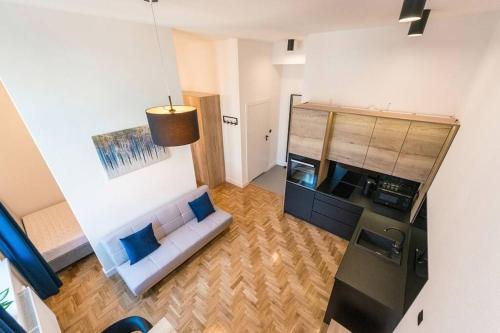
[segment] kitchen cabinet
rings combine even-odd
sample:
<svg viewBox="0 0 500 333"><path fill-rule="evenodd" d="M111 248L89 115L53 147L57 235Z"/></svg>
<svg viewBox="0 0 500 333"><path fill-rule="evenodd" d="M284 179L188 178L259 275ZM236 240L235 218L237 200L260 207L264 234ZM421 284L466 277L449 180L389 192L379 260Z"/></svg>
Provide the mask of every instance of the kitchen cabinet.
<svg viewBox="0 0 500 333"><path fill-rule="evenodd" d="M362 168L368 148L377 117L357 115L339 113L334 115L333 126L333 131L331 138L328 159Z"/></svg>
<svg viewBox="0 0 500 333"><path fill-rule="evenodd" d="M293 183L287 180L286 184L285 197L284 208L284 212L306 221L310 220L314 198L315 191L311 189Z"/></svg>
<svg viewBox="0 0 500 333"><path fill-rule="evenodd" d="M313 204L310 223L330 232L344 239L350 240L360 217L363 211L363 208L342 200L326 195L322 193L316 192Z"/></svg>
<svg viewBox="0 0 500 333"><path fill-rule="evenodd" d="M435 162L435 158L426 156L411 154L407 154L401 153L398 158L398 159L393 175L398 177L415 181L420 183L425 182Z"/></svg>
<svg viewBox="0 0 500 333"><path fill-rule="evenodd" d="M438 157L451 130L451 126L443 124L439 124L420 122L412 122L393 171L393 175L402 178L413 180L422 183L426 181Z"/></svg>
<svg viewBox="0 0 500 333"><path fill-rule="evenodd" d="M320 162L318 185L326 178L330 160L422 183L420 189L411 211L411 221L413 220L426 194L460 127L458 120L452 117L423 115L418 114L371 110L333 105L324 105L312 103L294 105L290 127L289 151L298 155L311 158ZM312 212L310 217L318 223L323 223L325 219Z"/></svg>
<svg viewBox="0 0 500 333"><path fill-rule="evenodd" d="M290 124L289 152L295 154L320 161L322 159L323 147L324 144L329 113L326 112L295 108L292 111L292 116Z"/></svg>
<svg viewBox="0 0 500 333"><path fill-rule="evenodd" d="M346 240L350 240L359 219L364 209L353 204L296 184L287 180L286 186L284 212L292 215L303 220L332 233Z"/></svg>
<svg viewBox="0 0 500 333"><path fill-rule="evenodd" d="M370 142L366 158L363 165L363 168L386 174L392 174L395 165L400 151L402 147L410 125L410 121L404 120L380 118L379 116L376 122Z"/></svg>
<svg viewBox="0 0 500 333"><path fill-rule="evenodd" d="M432 157L437 157L450 131L451 126L442 124L438 124L421 122L412 122L401 151L402 153L420 155Z"/></svg>

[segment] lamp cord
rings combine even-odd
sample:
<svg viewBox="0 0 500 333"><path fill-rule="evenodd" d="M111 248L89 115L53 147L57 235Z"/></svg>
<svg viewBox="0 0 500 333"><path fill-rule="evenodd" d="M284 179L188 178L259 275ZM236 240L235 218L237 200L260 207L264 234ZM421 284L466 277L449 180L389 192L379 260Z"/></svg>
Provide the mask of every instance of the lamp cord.
<svg viewBox="0 0 500 333"><path fill-rule="evenodd" d="M170 106L170 110L169 111L173 112L174 110L172 103L169 83L168 82L168 78L165 61L164 61L162 48L159 35L159 31L157 19L152 0L150 0L151 10L153 18L154 25L156 38L157 43L160 57L161 64L163 72L163 78L166 89L168 94L168 98Z"/></svg>

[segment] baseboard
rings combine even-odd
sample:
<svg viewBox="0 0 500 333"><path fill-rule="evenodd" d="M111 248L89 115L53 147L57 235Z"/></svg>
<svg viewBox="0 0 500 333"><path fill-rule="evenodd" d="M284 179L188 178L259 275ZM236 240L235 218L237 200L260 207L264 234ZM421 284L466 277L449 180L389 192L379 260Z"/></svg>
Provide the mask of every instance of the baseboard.
<svg viewBox="0 0 500 333"><path fill-rule="evenodd" d="M116 271L116 267L110 268L112 269L107 270L103 267L102 269L104 274L105 274L105 276L109 278L110 277L111 277L117 273Z"/></svg>
<svg viewBox="0 0 500 333"><path fill-rule="evenodd" d="M246 187L249 183L249 182L244 183L237 181L233 180L235 179L227 178L226 176L226 182L227 182L238 187L242 188Z"/></svg>
<svg viewBox="0 0 500 333"><path fill-rule="evenodd" d="M277 161L276 164L281 166L285 167L287 166L287 162L285 161Z"/></svg>

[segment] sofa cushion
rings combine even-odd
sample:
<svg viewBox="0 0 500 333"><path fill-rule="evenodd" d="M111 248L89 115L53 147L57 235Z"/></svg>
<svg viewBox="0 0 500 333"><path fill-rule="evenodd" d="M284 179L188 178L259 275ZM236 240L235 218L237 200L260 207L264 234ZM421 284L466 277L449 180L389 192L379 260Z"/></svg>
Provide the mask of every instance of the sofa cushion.
<svg viewBox="0 0 500 333"><path fill-rule="evenodd" d="M158 228L155 232L159 240L169 234L181 226L185 223L182 217L178 208L174 203L169 205L163 206L156 211L155 214L158 221Z"/></svg>
<svg viewBox="0 0 500 333"><path fill-rule="evenodd" d="M208 191L208 186L204 185L191 192L186 194L175 201L175 203L179 210L185 223L190 221L195 218L194 214L188 203L199 197Z"/></svg>
<svg viewBox="0 0 500 333"><path fill-rule="evenodd" d="M152 224L150 223L144 228L124 238L120 239L120 241L126 252L128 256L131 265L136 263L150 254L160 247L160 244L157 240L154 234Z"/></svg>
<svg viewBox="0 0 500 333"><path fill-rule="evenodd" d="M221 228L225 228L231 221L231 215L224 211L219 209L218 208L215 212L210 215L201 223L194 219L186 224L186 226L198 234L202 237L210 237L215 234L219 233Z"/></svg>
<svg viewBox="0 0 500 333"><path fill-rule="evenodd" d="M148 289L162 279L167 274L180 265L188 256L187 254L183 254L172 242L165 238L160 241L161 245L157 250L147 257L132 266L127 263L125 263L117 267L118 272L129 288L135 295L139 295L144 291Z"/></svg>
<svg viewBox="0 0 500 333"><path fill-rule="evenodd" d="M177 248L183 252L188 250L200 240L200 235L189 228L185 224L167 236L167 239L171 241Z"/></svg>
<svg viewBox="0 0 500 333"><path fill-rule="evenodd" d="M159 270L157 266L148 258L146 258L133 265L131 265L127 262L121 265L116 268L118 272L129 288L136 296L145 288L149 285L149 282L153 281L155 275Z"/></svg>
<svg viewBox="0 0 500 333"><path fill-rule="evenodd" d="M167 238L161 239L161 247L156 251L151 254L148 258L160 269L170 264L184 252L176 246L172 241Z"/></svg>
<svg viewBox="0 0 500 333"><path fill-rule="evenodd" d="M215 212L212 202L211 202L207 192L204 193L204 194L192 201L188 202L188 203L194 214L198 222L199 222L203 221L206 217Z"/></svg>
<svg viewBox="0 0 500 333"><path fill-rule="evenodd" d="M143 228L147 225L151 223L153 224L153 229L156 229L155 226L157 223L156 217L152 214L148 214L135 219L129 223L107 235L102 242L103 246L110 257L116 266L120 265L129 261L127 254L120 241L121 238L124 238Z"/></svg>

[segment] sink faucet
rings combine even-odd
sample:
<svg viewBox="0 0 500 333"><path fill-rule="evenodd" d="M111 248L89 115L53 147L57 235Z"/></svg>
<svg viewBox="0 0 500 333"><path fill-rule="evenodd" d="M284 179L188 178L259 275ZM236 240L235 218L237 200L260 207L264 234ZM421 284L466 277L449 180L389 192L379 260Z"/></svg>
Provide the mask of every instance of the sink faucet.
<svg viewBox="0 0 500 333"><path fill-rule="evenodd" d="M400 241L394 241L392 246L392 250L394 254L399 255L403 249L404 243L406 236L404 232L396 228L391 227L383 229L386 232L393 230L398 231L402 236L402 240Z"/></svg>

